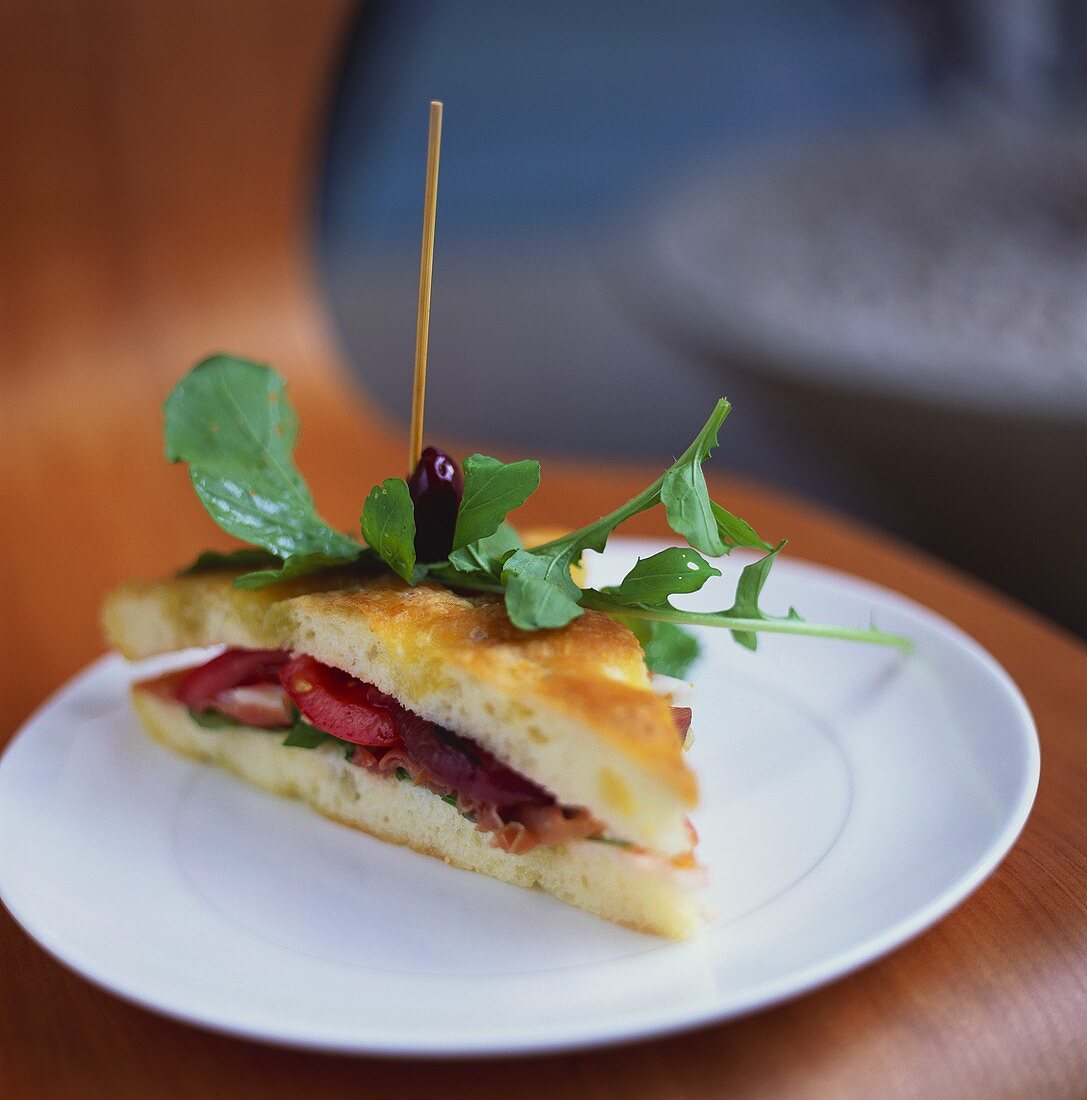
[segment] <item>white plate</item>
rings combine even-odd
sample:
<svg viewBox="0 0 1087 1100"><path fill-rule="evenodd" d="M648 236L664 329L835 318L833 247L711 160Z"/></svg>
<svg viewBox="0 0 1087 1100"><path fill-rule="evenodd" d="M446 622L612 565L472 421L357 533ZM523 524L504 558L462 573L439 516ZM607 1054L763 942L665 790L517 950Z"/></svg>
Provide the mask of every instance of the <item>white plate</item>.
<svg viewBox="0 0 1087 1100"><path fill-rule="evenodd" d="M223 772L180 759L144 738L128 708L124 689L135 673L116 656L101 659L64 688L29 721L0 762L0 896L22 926L55 956L97 984L140 1004L193 1023L263 1040L332 1051L423 1056L507 1054L591 1046L676 1031L749 1012L831 980L885 953L931 925L977 887L1008 851L1027 818L1038 780L1039 749L1031 717L1017 689L991 657L949 623L891 592L821 568L785 560L776 565L763 602L772 611L794 604L808 617L861 625L873 612L880 626L915 638L915 657L849 643L765 636L755 656L718 631L703 632L704 657L696 670L694 763L704 797L697 818L716 917L704 937L677 945L603 923L548 897L455 869L328 822L301 805L251 789ZM618 540L594 566L598 579L611 580L661 544ZM728 597L721 588L686 599L710 608Z"/></svg>

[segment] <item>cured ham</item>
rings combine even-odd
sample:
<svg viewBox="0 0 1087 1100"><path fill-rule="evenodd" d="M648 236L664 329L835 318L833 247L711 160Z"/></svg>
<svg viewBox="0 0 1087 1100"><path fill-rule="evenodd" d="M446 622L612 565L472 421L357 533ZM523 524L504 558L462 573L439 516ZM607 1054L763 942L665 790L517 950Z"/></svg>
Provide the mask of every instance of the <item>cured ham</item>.
<svg viewBox="0 0 1087 1100"><path fill-rule="evenodd" d="M350 764L399 780L408 780L454 803L458 811L490 838L491 846L521 856L541 846L555 846L604 835L604 825L584 807L560 805L550 793L497 759L479 745L417 715L374 687L305 655L292 656L285 651L230 649L197 668L165 676L147 686L163 695L175 697L196 712L217 711L244 725L272 729L292 726L297 706L312 725L348 743ZM690 708L671 708L679 737L685 738L691 722Z"/></svg>

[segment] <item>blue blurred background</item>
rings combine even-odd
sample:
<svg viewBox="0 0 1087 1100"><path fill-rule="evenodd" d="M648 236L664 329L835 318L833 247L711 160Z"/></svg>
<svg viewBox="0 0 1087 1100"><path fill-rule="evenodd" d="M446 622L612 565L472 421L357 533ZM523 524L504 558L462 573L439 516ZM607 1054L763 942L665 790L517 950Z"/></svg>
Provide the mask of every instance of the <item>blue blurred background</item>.
<svg viewBox="0 0 1087 1100"><path fill-rule="evenodd" d="M552 3L433 0L380 0L363 5L344 57L327 136L317 216L323 284L361 386L397 417L408 417L428 99L445 101L428 393L428 437L453 444L462 439L511 454L638 457L661 463L682 448L720 393L734 401L717 467L756 475L878 523L979 574L1079 630L1087 629L1087 519L1087 151L1081 129L1085 7L1075 0L944 3L814 0Z"/></svg>

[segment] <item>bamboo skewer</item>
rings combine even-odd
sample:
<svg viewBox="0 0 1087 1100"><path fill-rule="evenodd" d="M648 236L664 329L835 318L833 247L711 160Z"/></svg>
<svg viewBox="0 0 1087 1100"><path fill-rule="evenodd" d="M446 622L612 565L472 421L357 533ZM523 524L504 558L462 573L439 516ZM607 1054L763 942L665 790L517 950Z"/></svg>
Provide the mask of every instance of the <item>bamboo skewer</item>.
<svg viewBox="0 0 1087 1100"><path fill-rule="evenodd" d="M408 474L414 470L420 459L423 447L423 424L434 246L436 207L443 104L439 101L430 101L428 147L420 269L410 442Z"/></svg>

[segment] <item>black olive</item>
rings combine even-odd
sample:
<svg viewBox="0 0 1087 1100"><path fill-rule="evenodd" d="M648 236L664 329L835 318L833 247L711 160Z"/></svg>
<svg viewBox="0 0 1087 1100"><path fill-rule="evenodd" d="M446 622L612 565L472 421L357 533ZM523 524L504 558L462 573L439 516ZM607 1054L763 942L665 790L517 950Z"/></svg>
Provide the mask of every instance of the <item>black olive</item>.
<svg viewBox="0 0 1087 1100"><path fill-rule="evenodd" d="M463 473L453 458L438 448L427 446L408 481L410 495L413 502L416 526L415 545L417 559L422 562L433 562L445 559L451 550L458 510L463 491Z"/></svg>

